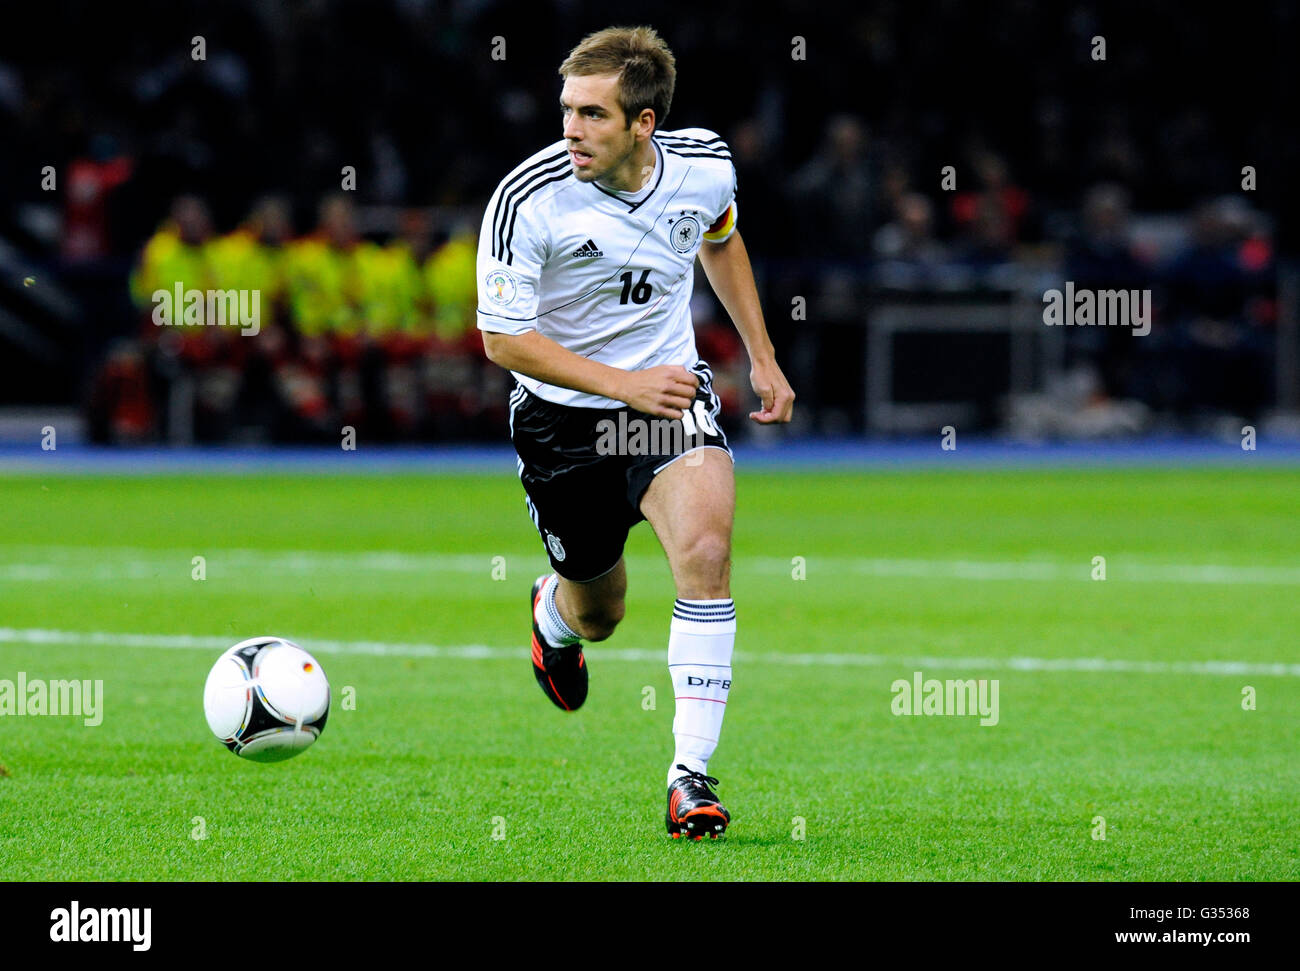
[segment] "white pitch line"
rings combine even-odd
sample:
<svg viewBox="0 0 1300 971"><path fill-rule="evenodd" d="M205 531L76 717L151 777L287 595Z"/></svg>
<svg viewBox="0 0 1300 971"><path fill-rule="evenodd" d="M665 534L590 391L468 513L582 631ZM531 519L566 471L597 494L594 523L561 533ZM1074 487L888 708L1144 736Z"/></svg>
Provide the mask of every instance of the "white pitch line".
<svg viewBox="0 0 1300 971"><path fill-rule="evenodd" d="M735 660L791 666L892 667L909 671L920 668L943 669L1235 676L1249 675L1300 677L1300 664L1216 660L1175 662L1089 658L1038 658L1032 657L986 658L959 656L897 656L838 653L753 653L737 650ZM0 644L51 645L84 645L133 648L223 650L233 643L228 637L204 635L165 635L95 631L83 632L42 629L0 628ZM519 660L528 654L525 648L507 648L478 645L445 646L417 643L323 640L312 639L303 643L310 651L331 654L432 658ZM665 662L667 650L591 647L592 657L601 661Z"/></svg>
<svg viewBox="0 0 1300 971"><path fill-rule="evenodd" d="M63 582L84 579L118 582L126 580L189 575L193 555L205 556L209 578L271 572L281 575L340 574L492 574L496 553L412 553L396 551L332 552L221 548L161 550L132 547L39 546L0 546L0 579L15 582ZM1091 582L1092 560L1070 563L1032 559L1016 561L819 556L803 552L807 580L850 574L897 578L987 581L1044 581ZM1148 562L1140 558L1117 555L1108 558L1108 582L1231 585L1300 586L1300 566L1266 566ZM791 558L739 556L733 565L733 573L790 574ZM662 556L631 556L628 561L640 565L662 564ZM542 555L511 553L509 559L543 565Z"/></svg>

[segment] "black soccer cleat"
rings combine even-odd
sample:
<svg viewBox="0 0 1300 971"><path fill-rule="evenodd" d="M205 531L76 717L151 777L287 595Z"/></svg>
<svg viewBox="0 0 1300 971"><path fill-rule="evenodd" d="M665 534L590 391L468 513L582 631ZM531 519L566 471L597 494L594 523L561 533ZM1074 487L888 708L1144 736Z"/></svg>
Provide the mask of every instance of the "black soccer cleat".
<svg viewBox="0 0 1300 971"><path fill-rule="evenodd" d="M675 767L690 773L677 779L668 787L668 805L666 820L668 833L675 839L685 837L698 841L706 836L715 839L724 833L730 821L730 815L710 787L718 785L718 779L688 769L680 764Z"/></svg>
<svg viewBox="0 0 1300 971"><path fill-rule="evenodd" d="M535 618L536 607L547 576L541 576L533 583L530 599L532 626L532 665L537 682L550 700L557 706L566 711L573 711L581 707L586 699L588 691L588 673L580 644L556 649L547 643Z"/></svg>

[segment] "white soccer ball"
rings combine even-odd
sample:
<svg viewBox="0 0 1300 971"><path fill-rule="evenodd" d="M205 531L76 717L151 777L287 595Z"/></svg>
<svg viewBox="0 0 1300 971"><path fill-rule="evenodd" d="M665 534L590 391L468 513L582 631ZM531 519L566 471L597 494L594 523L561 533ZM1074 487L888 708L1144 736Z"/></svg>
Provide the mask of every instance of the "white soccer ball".
<svg viewBox="0 0 1300 971"><path fill-rule="evenodd" d="M330 700L330 687L320 664L298 645L279 637L264 636L241 641L222 654L209 673L204 690L204 707L208 725L216 737L238 756L260 762L282 761L298 754L315 742L326 724Z"/></svg>

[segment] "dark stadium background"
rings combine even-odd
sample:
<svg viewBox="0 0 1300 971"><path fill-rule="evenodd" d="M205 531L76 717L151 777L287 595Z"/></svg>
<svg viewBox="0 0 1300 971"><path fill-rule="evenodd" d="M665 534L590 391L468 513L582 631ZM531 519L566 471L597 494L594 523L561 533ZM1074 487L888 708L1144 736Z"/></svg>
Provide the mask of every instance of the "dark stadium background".
<svg viewBox="0 0 1300 971"><path fill-rule="evenodd" d="M414 297L413 330L381 328L353 306L353 332L302 335L289 301L259 337L181 347L130 297L129 278L182 196L208 211L213 238L231 233L268 194L286 202L292 239L314 233L320 205L339 190L341 166L356 166L356 191L346 193L359 238L381 250L406 231L434 253L458 227L476 230L485 199L508 169L559 134L556 65L584 33L609 24L652 23L676 53L680 80L666 127L708 126L729 141L738 171L741 231L754 258L771 333L800 401L791 436L935 435L943 424L1037 440L1163 434L1235 435L1244 421L1278 436L1299 434L1296 243L1296 8L1285 1L1234 6L1210 15L1173 1L1144 3L598 4L323 0L299 3L168 2L6 4L0 61L0 438L30 445L48 424L73 443L338 442L339 426L353 423L364 441L499 440L504 433L504 377L481 357L471 315L446 307L439 338L428 337L435 304ZM1156 312L1150 336L1086 327L1059 334L998 323L1040 313L1042 292L1069 278L1081 286L1151 288ZM745 365L724 318L703 298L696 311L702 346L721 374L733 431L747 434ZM923 306L963 325L943 334L909 328L874 346L871 330ZM957 191L940 189L943 166L956 166ZM42 167L54 166L58 189L42 191ZM1258 188L1243 192L1241 168L1254 166ZM204 37L207 60L191 59L192 37ZM1106 60L1090 58L1095 35L1106 38ZM793 38L804 38L807 59L791 59ZM792 319L792 301L803 297L807 319ZM493 59L494 38L505 39L505 59Z"/></svg>

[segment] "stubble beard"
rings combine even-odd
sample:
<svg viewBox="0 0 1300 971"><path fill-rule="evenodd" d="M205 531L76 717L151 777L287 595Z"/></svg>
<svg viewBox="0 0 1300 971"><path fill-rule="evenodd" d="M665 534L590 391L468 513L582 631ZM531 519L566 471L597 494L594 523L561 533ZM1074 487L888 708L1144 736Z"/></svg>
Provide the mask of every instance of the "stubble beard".
<svg viewBox="0 0 1300 971"><path fill-rule="evenodd" d="M607 179L610 174L616 171L635 155L637 147L637 142L633 139L625 152L616 159L609 165L597 172L586 171L575 169L575 175L579 181L590 182ZM641 186L637 186L632 189L623 191L635 191Z"/></svg>

